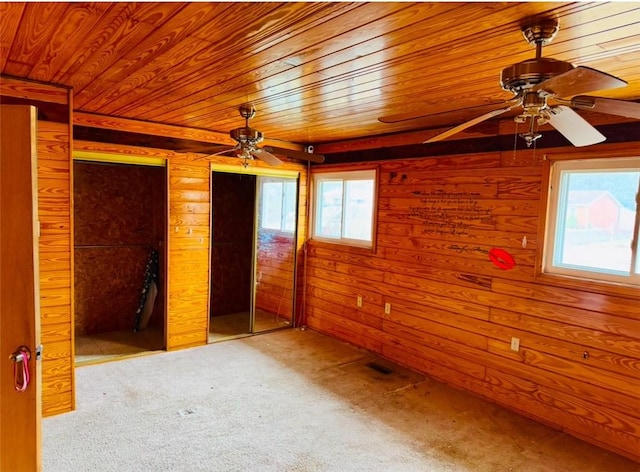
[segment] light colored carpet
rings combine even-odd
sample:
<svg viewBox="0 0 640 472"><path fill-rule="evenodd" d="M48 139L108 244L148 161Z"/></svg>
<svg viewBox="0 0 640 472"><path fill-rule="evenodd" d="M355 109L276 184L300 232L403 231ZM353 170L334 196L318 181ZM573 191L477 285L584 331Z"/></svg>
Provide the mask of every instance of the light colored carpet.
<svg viewBox="0 0 640 472"><path fill-rule="evenodd" d="M102 364L84 366L76 369L77 411L43 420L43 472L230 471L385 471L469 471L586 472L638 470L636 464L436 382L320 334L296 329L280 331L181 351L161 353ZM367 366L373 361L394 371L386 375Z"/></svg>

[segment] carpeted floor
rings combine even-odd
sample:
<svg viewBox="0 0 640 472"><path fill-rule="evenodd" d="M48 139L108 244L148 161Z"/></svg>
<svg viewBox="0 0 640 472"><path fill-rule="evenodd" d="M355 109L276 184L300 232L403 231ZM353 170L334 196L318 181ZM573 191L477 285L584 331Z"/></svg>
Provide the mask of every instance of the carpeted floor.
<svg viewBox="0 0 640 472"><path fill-rule="evenodd" d="M43 472L230 471L385 471L456 471L597 472L601 471L636 472L640 468L637 464L424 377L312 331L286 330L180 351L168 352L77 368L77 411L43 420ZM388 374L367 366L373 362L392 371Z"/></svg>

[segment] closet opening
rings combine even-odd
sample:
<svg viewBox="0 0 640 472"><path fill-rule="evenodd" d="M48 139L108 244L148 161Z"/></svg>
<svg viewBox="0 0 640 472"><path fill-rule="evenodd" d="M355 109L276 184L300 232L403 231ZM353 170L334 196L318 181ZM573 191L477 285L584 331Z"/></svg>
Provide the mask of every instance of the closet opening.
<svg viewBox="0 0 640 472"><path fill-rule="evenodd" d="M74 235L74 310L75 365L97 362L162 350L166 347L166 276L167 179L164 161L127 163L98 160L80 160L77 156L73 163Z"/></svg>
<svg viewBox="0 0 640 472"><path fill-rule="evenodd" d="M213 342L263 332L292 327L295 291L295 257L298 209L297 205L298 181L297 173L280 175L260 169L251 169L257 173L217 171L214 166L211 182L212 231L209 342Z"/></svg>

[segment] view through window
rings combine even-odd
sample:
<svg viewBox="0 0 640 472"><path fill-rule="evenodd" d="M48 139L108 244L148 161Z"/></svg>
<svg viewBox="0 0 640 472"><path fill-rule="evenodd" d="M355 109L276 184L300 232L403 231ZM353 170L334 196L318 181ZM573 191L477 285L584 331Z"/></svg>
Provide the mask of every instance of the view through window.
<svg viewBox="0 0 640 472"><path fill-rule="evenodd" d="M637 202L640 185L640 158L578 161L559 161L553 164L549 205L549 221L545 257L545 272L577 276L594 279L620 281L635 284L639 284L640 262L638 256L638 228L640 221Z"/></svg>
<svg viewBox="0 0 640 472"><path fill-rule="evenodd" d="M313 237L317 239L325 239L340 243L371 247L373 242L373 221L375 201L376 170L367 170L365 171L350 171L330 173L319 173L314 175L315 203L314 229Z"/></svg>

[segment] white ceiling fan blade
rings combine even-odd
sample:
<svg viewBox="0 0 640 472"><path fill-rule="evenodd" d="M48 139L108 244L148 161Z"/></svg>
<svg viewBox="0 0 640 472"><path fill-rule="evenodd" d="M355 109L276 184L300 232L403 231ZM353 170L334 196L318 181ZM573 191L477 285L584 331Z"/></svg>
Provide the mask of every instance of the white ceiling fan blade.
<svg viewBox="0 0 640 472"><path fill-rule="evenodd" d="M579 109L590 110L602 113L638 119L640 119L640 103L628 101L580 95L572 98L570 105Z"/></svg>
<svg viewBox="0 0 640 472"><path fill-rule="evenodd" d="M183 151L186 152L192 152L200 154L206 154L195 158L195 160L202 160L207 159L211 157L225 154L235 150L239 149L239 146L235 146L233 147L227 147L224 149L216 152L210 153L206 153L209 151L206 149L202 149L190 151Z"/></svg>
<svg viewBox="0 0 640 472"><path fill-rule="evenodd" d="M576 147L580 147L595 144L605 141L606 137L569 107L562 105L553 107L549 111L549 123Z"/></svg>
<svg viewBox="0 0 640 472"><path fill-rule="evenodd" d="M471 106L463 107L454 106L450 103L437 105L422 105L420 111L406 112L394 114L386 115L378 117L378 121L389 124L410 121L419 120L426 117L435 117L440 115L444 115L463 112L481 112L488 108L503 105L507 105L512 100L506 101L493 101Z"/></svg>
<svg viewBox="0 0 640 472"><path fill-rule="evenodd" d="M240 149L240 147L239 145L235 145L237 146L227 148L227 149L207 155L206 157L216 156L219 155L224 154L228 152Z"/></svg>
<svg viewBox="0 0 640 472"><path fill-rule="evenodd" d="M250 151L250 154L255 157L262 160L269 165L274 166L282 165L282 161L272 154L260 148L257 148Z"/></svg>
<svg viewBox="0 0 640 472"><path fill-rule="evenodd" d="M499 115L504 113L512 109L516 105L491 111L459 125L435 136L423 142L425 144L440 141L445 139L457 133L475 125L481 122Z"/></svg>

